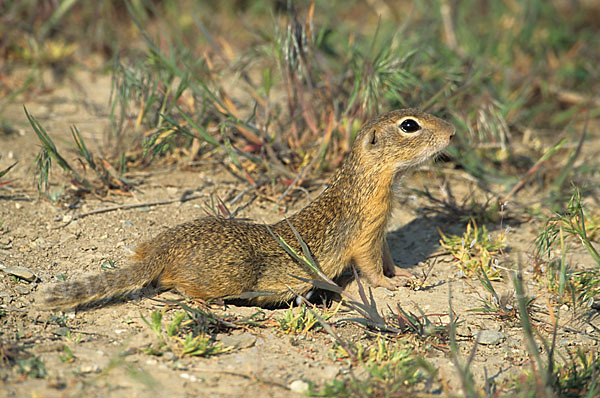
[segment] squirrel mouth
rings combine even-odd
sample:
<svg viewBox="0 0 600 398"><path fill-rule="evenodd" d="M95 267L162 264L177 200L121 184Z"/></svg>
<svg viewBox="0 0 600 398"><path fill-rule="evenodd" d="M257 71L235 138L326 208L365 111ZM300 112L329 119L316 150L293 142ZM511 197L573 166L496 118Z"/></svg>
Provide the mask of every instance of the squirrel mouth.
<svg viewBox="0 0 600 398"><path fill-rule="evenodd" d="M452 139L453 135L450 135L446 141L435 144L430 146L424 151L419 155L414 157L409 161L403 161L397 162L394 166L396 174L409 169L414 168L426 162L431 159L435 160L441 156L444 152L444 151L450 143Z"/></svg>

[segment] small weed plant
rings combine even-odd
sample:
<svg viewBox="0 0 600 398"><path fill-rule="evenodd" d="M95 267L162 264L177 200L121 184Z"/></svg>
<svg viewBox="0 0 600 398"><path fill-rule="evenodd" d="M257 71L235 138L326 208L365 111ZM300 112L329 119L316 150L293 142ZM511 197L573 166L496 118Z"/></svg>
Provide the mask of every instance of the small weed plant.
<svg viewBox="0 0 600 398"><path fill-rule="evenodd" d="M500 280L502 275L500 269L496 268L497 260L501 250L506 246L505 236L503 232L494 238L483 224L480 228L474 220L470 220L467 226L465 233L461 236L453 235L447 236L441 231L439 231L441 238L440 244L451 253L461 276L476 276L478 271L482 269L490 280Z"/></svg>
<svg viewBox="0 0 600 398"><path fill-rule="evenodd" d="M149 320L142 315L142 319L146 324L154 333L158 339L157 344L150 345L146 350L147 354L160 355L166 350L171 351L180 357L189 356L201 356L205 357L220 354L229 351L233 347L225 347L221 344L213 341L207 333L203 332L196 334L191 330L191 326L195 321L184 311L179 311L174 314L172 320L163 326L163 321L164 311L153 310L150 314Z"/></svg>
<svg viewBox="0 0 600 398"><path fill-rule="evenodd" d="M328 382L320 389L313 388L310 395L331 397L376 396L400 397L407 393L410 387L420 382L432 379L436 375L433 367L414 353L412 345L393 342L382 338L378 338L369 344L359 342L354 344L352 348L356 355L355 365L363 365L366 372L366 377L358 378L352 372L350 377L341 378ZM332 354L335 359L340 360L352 357L344 346L336 346L333 350Z"/></svg>
<svg viewBox="0 0 600 398"><path fill-rule="evenodd" d="M600 291L600 255L594 246L593 242L597 237L600 226L595 216L587 211L583 204L580 190L574 186L574 191L564 211L560 213L556 213L546 221L545 226L537 236L534 255L537 262L535 269L538 279L562 302L570 302L576 307L583 305L587 309L593 304ZM581 270L567 262L566 254L572 244L577 244L584 248L594 263Z"/></svg>
<svg viewBox="0 0 600 398"><path fill-rule="evenodd" d="M319 311L315 308L308 308L306 304L302 303L299 307L294 307L290 306L278 320L279 326L282 331L287 334L305 334L311 331L318 331L323 329L314 311ZM340 300L333 308L320 311L320 316L323 320L327 321L337 313L341 306L342 302Z"/></svg>
<svg viewBox="0 0 600 398"><path fill-rule="evenodd" d="M554 256L554 251L562 245L565 240L571 240L578 241L588 252L596 264L600 266L600 255L592 243L598 236L600 229L600 224L598 216L589 213L583 206L580 189L574 186L574 191L564 211L560 213L556 213L546 221L545 226L536 238L536 255L542 259L550 260Z"/></svg>

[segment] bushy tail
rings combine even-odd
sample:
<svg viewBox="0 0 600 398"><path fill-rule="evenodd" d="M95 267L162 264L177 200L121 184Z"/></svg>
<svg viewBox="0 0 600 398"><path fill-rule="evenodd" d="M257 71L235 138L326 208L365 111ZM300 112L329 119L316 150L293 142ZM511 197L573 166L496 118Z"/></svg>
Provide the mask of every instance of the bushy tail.
<svg viewBox="0 0 600 398"><path fill-rule="evenodd" d="M143 260L126 268L115 271L102 273L71 282L58 283L51 286L42 291L39 301L39 308L45 310L73 308L81 305L95 302L135 291L156 280L162 273L163 267L151 264L149 260Z"/></svg>

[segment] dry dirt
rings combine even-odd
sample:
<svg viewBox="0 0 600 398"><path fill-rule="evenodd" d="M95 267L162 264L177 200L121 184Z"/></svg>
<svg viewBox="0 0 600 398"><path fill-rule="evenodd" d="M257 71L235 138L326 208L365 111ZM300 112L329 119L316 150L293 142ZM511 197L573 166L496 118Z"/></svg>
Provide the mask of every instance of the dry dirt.
<svg viewBox="0 0 600 398"><path fill-rule="evenodd" d="M204 215L205 203L213 192L225 199L246 189L218 167L188 170L177 168L143 170L133 173L141 183L132 197L111 196L112 203L87 195L71 209L40 198L34 188L34 159L40 146L23 112L23 103L47 130L63 153L73 158L69 126L76 125L92 150L96 150L108 128L109 77L81 73L76 76L80 89L71 83L7 104L2 114L17 130L0 136L0 170L17 160L19 164L3 179L13 181L0 189L0 261L5 267L20 266L29 269L38 279L31 283L0 272L0 337L5 350L13 348L22 359L28 354L39 357L48 374L42 378L24 377L11 360L0 364L0 396L263 396L286 397L297 394L288 388L296 380L311 380L317 387L335 378L349 377L349 364L330 356L334 341L324 330L299 336L285 334L266 320L263 327L239 328L213 336L234 350L212 357L151 356L141 350L157 339L140 317L164 305L159 299L181 299L176 293L146 294L85 311L61 313L35 311L35 293L61 273L71 280L89 272L101 272L101 266L112 260L117 267L126 264L130 249L169 226ZM481 330L501 331L506 338L496 344L479 346L471 367L478 385L483 386L484 374L499 382L527 368L528 358L518 321L506 322L467 310L481 306L479 298L488 296L477 279L460 278L450 255L437 256L437 262L423 289L400 288L392 294L380 288L373 290L379 308L385 312L399 304L410 312L421 310L437 322L448 323L450 286L453 308L463 322L459 328L459 348L465 359L472 350L475 334ZM401 198L387 236L396 264L420 276L424 269L417 264L440 251L438 228L447 233L462 233L467 222L438 216L424 217L418 210L425 200L407 194ZM526 264L529 293L539 295L536 329L543 330L549 318L543 313L548 304L542 291L532 280L529 258L540 223L505 220L502 228L509 226L507 255ZM421 352L439 371L431 393L461 395L460 385L445 342ZM598 350L596 336L587 336L590 325L572 320L557 336L562 354L579 346L587 350ZM141 203L177 198L191 189L206 196L186 202L107 212L78 219L64 225L72 215L121 203ZM238 216L269 222L283 217L279 208L272 202L257 200L250 203ZM251 306L212 306L212 312L232 314L240 318L262 311L261 319L277 319L285 309L263 310ZM356 316L342 311L335 317L338 332L350 340L368 339L370 335L365 329L343 319ZM411 187L437 189L441 179L439 169L429 166L405 181ZM470 181L450 176L456 194L467 193L472 187ZM569 261L589 263L584 252L573 247ZM494 285L501 293L511 290L509 277ZM55 164L53 180L64 184L67 180ZM61 361L65 344L73 352L73 361ZM287 211L293 212L307 203L305 198ZM237 205L248 203L251 195L245 195ZM496 234L502 226L489 225ZM597 138L589 150L598 149ZM310 193L311 199L317 196L319 189ZM521 195L536 195L526 189ZM591 321L597 328L600 324L595 318ZM361 375L360 367L352 372ZM354 283L348 289L357 290Z"/></svg>

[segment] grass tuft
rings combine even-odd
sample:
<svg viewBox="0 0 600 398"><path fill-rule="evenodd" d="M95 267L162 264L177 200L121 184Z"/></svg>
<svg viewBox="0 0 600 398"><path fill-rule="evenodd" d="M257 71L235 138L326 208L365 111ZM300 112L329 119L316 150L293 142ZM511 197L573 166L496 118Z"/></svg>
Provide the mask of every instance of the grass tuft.
<svg viewBox="0 0 600 398"><path fill-rule="evenodd" d="M366 369L363 377L356 377L352 371L350 377L340 378L326 383L320 389L312 386L309 395L326 397L375 396L398 397L404 396L410 391L415 391L415 384L424 383L421 388L426 392L428 386L426 382L432 380L436 374L435 368L414 353L414 348L409 344L395 344L379 337L371 345L354 344L353 351L357 353L356 361ZM333 354L338 360L349 357L345 347L337 346Z"/></svg>
<svg viewBox="0 0 600 398"><path fill-rule="evenodd" d="M503 248L507 245L503 230L497 237L492 237L484 224L480 228L473 219L467 225L465 233L461 236L454 235L448 236L439 230L441 238L440 244L452 254L455 263L459 270L459 275L470 276L474 276L482 269L486 278L492 280L500 280L502 275L501 270L497 268L498 256Z"/></svg>
<svg viewBox="0 0 600 398"><path fill-rule="evenodd" d="M321 321L327 321L331 318L336 315L342 303L341 300L334 308L327 310L323 310L319 315L320 319L313 313L314 309L309 309L305 303L295 308L291 305L289 309L284 312L282 316L278 318L279 327L285 334L305 334L311 331L318 331L322 328Z"/></svg>
<svg viewBox="0 0 600 398"><path fill-rule="evenodd" d="M154 333L158 339L157 343L146 347L145 352L154 355L162 355L164 351L168 350L180 357L189 356L199 356L206 357L220 354L229 351L234 348L224 346L220 343L216 342L208 335L204 329L199 329L195 319L191 317L190 313L184 311L180 311L174 314L172 320L165 326L163 326L163 318L166 308L162 311L155 310L151 312L149 321L142 314L141 317L144 322Z"/></svg>

